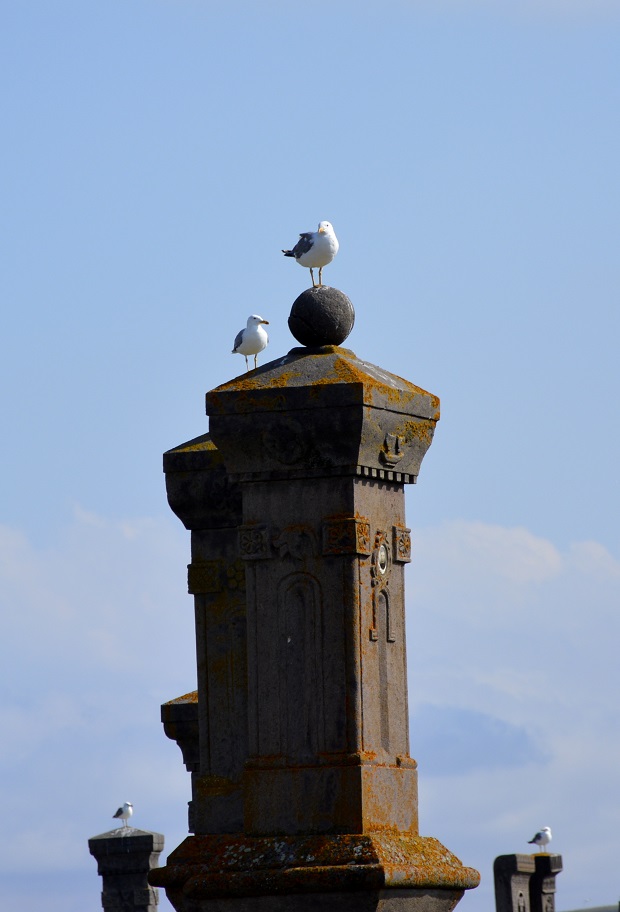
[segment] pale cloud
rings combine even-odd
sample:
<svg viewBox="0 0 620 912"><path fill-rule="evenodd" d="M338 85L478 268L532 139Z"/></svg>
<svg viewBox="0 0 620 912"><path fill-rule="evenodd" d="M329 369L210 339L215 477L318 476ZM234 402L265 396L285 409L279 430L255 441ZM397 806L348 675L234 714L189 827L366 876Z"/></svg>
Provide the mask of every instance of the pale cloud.
<svg viewBox="0 0 620 912"><path fill-rule="evenodd" d="M616 821L620 760L620 665L617 661L617 644L620 638L620 571L618 560L598 542L578 542L563 550L526 530L459 521L414 531L415 552L408 578L408 653L410 670L411 750L420 761L420 811L424 832L439 837L468 863L483 870L483 886L459 905L463 910L493 906L491 866L495 854L530 851L526 841L535 829L550 824L554 830L554 849L565 856L565 870L558 882L558 908L577 908L587 900L594 905L615 901L614 859L620 852ZM583 832L595 828L601 853L591 851ZM584 880L597 885L588 897L582 896Z"/></svg>
<svg viewBox="0 0 620 912"><path fill-rule="evenodd" d="M589 542L573 544L570 550L571 557L577 570L585 574L594 574L601 579L605 578L616 581L620 579L620 561L614 558L604 546L596 542Z"/></svg>
<svg viewBox="0 0 620 912"><path fill-rule="evenodd" d="M504 583L523 586L533 582L539 582L557 575L562 570L562 556L551 542L534 535L528 530L521 527L509 528L477 522L453 521L438 529L427 531L424 543L429 538L432 548L434 539L441 539L441 552L462 577L478 580L481 573L487 577L498 578Z"/></svg>
<svg viewBox="0 0 620 912"><path fill-rule="evenodd" d="M408 654L410 670L411 750L420 762L420 816L423 833L434 835L484 875L483 886L461 902L461 910L493 906L491 867L496 854L525 850L534 828L550 824L556 833L553 847L565 855L565 870L559 883L558 909L580 906L584 864L598 891L589 897L593 904L611 901L613 858L620 853L614 798L620 765L620 714L617 706L620 573L617 559L598 542L579 542L564 550L527 529L458 521L413 531L413 560L407 575ZM0 597L5 608L1 660L11 687L3 697L0 724L12 734L3 747L0 787L7 850L0 862L3 871L29 870L33 852L50 871L62 868L91 886L95 908L99 888L94 861L86 853L86 839L112 827L111 812L124 799L135 801L137 826L164 832L168 852L184 838L190 785L177 746L163 736L158 705L196 686L192 600L185 592L190 537L176 520L126 519L116 522L80 509L50 547L36 548L19 531L0 526ZM599 828L602 847L598 855L583 844L583 825Z"/></svg>
<svg viewBox="0 0 620 912"><path fill-rule="evenodd" d="M87 852L86 839L115 826L110 814L128 796L136 806L136 825L162 832L177 845L186 833L186 804L191 789L178 746L166 738L159 720L160 704L195 687L193 608L185 583L190 538L173 516L169 521L141 520L113 521L76 507L72 520L51 545L38 549L17 530L0 526L0 601L3 605L0 649L5 681L11 681L0 703L0 726L11 735L3 740L0 756L0 796L4 809L1 869L0 898L5 887L10 892L10 873L30 869L33 856L42 869L71 871L71 883L83 876L97 906L99 887L95 864Z"/></svg>

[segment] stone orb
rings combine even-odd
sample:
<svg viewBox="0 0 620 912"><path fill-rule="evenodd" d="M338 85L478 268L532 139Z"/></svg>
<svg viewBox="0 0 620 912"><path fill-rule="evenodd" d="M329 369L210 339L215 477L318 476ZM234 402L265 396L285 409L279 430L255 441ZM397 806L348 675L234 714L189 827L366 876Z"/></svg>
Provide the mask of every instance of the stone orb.
<svg viewBox="0 0 620 912"><path fill-rule="evenodd" d="M288 321L289 329L296 340L306 347L319 347L329 345L341 345L349 335L354 325L355 313L352 303L346 295L337 289L327 286L320 286L306 289L293 303Z"/></svg>

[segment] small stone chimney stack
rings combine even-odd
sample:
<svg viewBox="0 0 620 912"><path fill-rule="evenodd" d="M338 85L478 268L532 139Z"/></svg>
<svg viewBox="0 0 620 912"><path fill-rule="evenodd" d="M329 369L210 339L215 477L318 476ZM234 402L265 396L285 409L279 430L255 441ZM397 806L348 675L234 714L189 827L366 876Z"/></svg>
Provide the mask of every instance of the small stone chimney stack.
<svg viewBox="0 0 620 912"><path fill-rule="evenodd" d="M116 829L91 838L88 842L90 852L98 863L98 872L102 878L102 906L105 912L156 912L159 900L158 891L148 884L148 872L157 865L159 857L164 845L164 835L129 827L122 826Z"/></svg>

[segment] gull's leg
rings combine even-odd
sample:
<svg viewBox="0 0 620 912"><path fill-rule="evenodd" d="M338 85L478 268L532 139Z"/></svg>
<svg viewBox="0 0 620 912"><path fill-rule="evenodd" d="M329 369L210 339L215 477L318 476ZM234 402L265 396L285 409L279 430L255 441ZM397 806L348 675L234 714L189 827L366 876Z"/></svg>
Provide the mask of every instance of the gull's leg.
<svg viewBox="0 0 620 912"><path fill-rule="evenodd" d="M245 357L246 368L246 372L249 372L250 368L249 368L247 355L243 356Z"/></svg>
<svg viewBox="0 0 620 912"><path fill-rule="evenodd" d="M257 366L257 354L255 354L254 357L254 367L256 370Z"/></svg>
<svg viewBox="0 0 620 912"><path fill-rule="evenodd" d="M319 267L319 286L322 286L322 267Z"/></svg>
<svg viewBox="0 0 620 912"><path fill-rule="evenodd" d="M310 270L312 282L312 286L316 288L314 278L313 269L314 268L310 267Z"/></svg>

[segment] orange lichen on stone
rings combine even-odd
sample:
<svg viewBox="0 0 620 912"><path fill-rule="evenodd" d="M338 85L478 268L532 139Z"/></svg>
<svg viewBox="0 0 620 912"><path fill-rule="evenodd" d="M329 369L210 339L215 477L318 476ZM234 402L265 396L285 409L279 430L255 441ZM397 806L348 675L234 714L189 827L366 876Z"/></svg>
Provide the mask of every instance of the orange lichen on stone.
<svg viewBox="0 0 620 912"><path fill-rule="evenodd" d="M365 835L349 835L254 837L243 835L190 837L171 854L166 867L152 871L149 880L152 885L180 889L196 898L365 889L380 887L465 890L476 887L481 879L478 871L466 867L435 838L391 832L373 832Z"/></svg>
<svg viewBox="0 0 620 912"><path fill-rule="evenodd" d="M169 705L187 703L198 703L198 690L193 691L168 701L164 705Z"/></svg>
<svg viewBox="0 0 620 912"><path fill-rule="evenodd" d="M305 387L311 388L329 385L360 385L363 390L363 401L370 404L373 393L377 393L393 405L403 402L410 402L416 395L431 399L432 406L436 411L439 403L437 398L421 388L400 377L390 374L371 364L357 359L353 352L334 346L327 346L319 352L290 356L292 360L282 359L281 366L275 362L269 371L261 371L239 376L213 390L214 394L237 392L254 392L282 388ZM311 371L313 365L323 367L322 371ZM262 403L262 407L268 407L266 403Z"/></svg>
<svg viewBox="0 0 620 912"><path fill-rule="evenodd" d="M402 427L405 444L415 439L419 440L427 446L431 444L434 432L434 423L428 419L420 419L416 421L406 421Z"/></svg>

